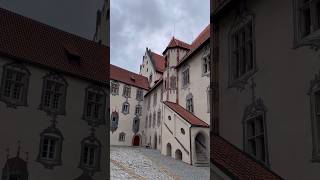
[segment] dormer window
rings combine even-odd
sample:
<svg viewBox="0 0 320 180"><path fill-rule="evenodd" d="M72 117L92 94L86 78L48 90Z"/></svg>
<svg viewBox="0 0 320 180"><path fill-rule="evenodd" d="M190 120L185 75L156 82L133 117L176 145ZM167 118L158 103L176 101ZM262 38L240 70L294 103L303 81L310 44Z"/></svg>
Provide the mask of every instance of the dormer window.
<svg viewBox="0 0 320 180"><path fill-rule="evenodd" d="M80 53L79 53L77 48L72 45L65 43L62 45L64 46L67 58L72 62L75 62L80 63Z"/></svg>

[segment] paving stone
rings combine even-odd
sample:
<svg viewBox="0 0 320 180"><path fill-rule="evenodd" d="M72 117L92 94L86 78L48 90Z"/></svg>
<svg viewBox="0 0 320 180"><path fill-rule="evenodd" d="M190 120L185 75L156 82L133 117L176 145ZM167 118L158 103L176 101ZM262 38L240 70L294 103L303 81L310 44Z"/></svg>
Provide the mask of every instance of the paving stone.
<svg viewBox="0 0 320 180"><path fill-rule="evenodd" d="M111 160L110 169L111 167L111 180L131 179L146 180L150 179L155 180L209 180L210 174L209 167L195 167L178 160L160 154L158 150L130 147L123 147L111 146L110 156Z"/></svg>

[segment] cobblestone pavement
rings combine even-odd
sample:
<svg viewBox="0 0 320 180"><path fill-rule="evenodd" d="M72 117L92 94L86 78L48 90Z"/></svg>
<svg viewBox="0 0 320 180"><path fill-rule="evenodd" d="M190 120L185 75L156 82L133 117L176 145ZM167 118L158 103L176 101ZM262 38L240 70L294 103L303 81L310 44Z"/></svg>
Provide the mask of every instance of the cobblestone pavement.
<svg viewBox="0 0 320 180"><path fill-rule="evenodd" d="M185 163L166 156L160 154L160 151L151 149L140 148L130 147L121 147L111 146L111 162L110 166L111 170L111 180L164 180L209 180L210 174L209 167L195 167Z"/></svg>

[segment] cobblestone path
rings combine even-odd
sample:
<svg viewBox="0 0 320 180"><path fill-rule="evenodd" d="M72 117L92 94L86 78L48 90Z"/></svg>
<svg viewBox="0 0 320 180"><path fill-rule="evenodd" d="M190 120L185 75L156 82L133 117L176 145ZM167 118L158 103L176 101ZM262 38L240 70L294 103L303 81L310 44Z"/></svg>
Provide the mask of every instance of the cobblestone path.
<svg viewBox="0 0 320 180"><path fill-rule="evenodd" d="M195 167L185 163L166 156L161 155L159 151L151 149L140 148L130 147L121 147L111 146L111 160L110 164L111 172L111 180L176 180L209 180L210 175L209 167Z"/></svg>

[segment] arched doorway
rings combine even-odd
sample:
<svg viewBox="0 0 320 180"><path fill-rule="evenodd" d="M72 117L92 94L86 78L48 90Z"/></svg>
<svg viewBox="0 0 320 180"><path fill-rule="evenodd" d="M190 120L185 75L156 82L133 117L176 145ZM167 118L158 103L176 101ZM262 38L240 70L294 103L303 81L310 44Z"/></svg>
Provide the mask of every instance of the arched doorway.
<svg viewBox="0 0 320 180"><path fill-rule="evenodd" d="M154 148L157 149L157 135L155 133L154 140Z"/></svg>
<svg viewBox="0 0 320 180"><path fill-rule="evenodd" d="M133 138L133 146L140 146L140 136L139 135L135 135Z"/></svg>
<svg viewBox="0 0 320 180"><path fill-rule="evenodd" d="M168 156L172 156L171 149L171 145L169 142L167 145L166 152L167 157Z"/></svg>
<svg viewBox="0 0 320 180"><path fill-rule="evenodd" d="M206 138L204 134L200 133L198 133L195 139L196 158L196 162L199 163L207 163L209 160L207 156L208 147L206 142Z"/></svg>
<svg viewBox="0 0 320 180"><path fill-rule="evenodd" d="M175 153L175 159L180 160L182 160L182 153L178 148Z"/></svg>

